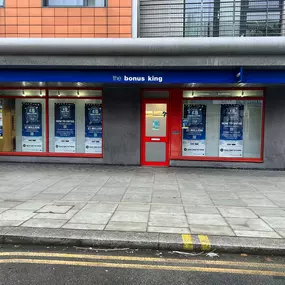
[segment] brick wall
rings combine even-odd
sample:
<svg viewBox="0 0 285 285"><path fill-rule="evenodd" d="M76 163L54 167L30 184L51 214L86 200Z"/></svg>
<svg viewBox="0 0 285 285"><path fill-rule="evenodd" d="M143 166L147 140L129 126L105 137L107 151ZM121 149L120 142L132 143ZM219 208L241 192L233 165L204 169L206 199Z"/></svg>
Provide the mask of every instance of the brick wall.
<svg viewBox="0 0 285 285"><path fill-rule="evenodd" d="M131 37L132 10L131 5L133 0L108 0L108 8L94 8L90 7L78 8L56 8L42 7L42 0L5 0L4 7L0 8L0 37L37 37L52 38L56 37L61 38L76 38L80 37L85 38L127 38Z"/></svg>

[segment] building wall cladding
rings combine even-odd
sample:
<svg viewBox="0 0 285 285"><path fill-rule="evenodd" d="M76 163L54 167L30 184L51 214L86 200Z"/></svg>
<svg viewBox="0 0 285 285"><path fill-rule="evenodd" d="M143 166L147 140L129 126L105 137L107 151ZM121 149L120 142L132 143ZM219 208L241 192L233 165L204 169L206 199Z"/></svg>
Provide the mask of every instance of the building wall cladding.
<svg viewBox="0 0 285 285"><path fill-rule="evenodd" d="M69 8L65 7L43 7L43 0L4 0L4 7L0 7L0 37L15 37L32 38L36 37L51 38L57 37L62 38L128 38L132 36L132 0L108 0L108 7L103 8L99 7L73 7Z"/></svg>

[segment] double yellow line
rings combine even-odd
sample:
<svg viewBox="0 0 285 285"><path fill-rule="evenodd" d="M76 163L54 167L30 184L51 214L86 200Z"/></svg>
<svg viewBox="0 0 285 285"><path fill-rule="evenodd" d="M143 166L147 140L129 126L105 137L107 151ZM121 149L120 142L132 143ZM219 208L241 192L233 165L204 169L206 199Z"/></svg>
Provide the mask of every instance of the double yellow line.
<svg viewBox="0 0 285 285"><path fill-rule="evenodd" d="M43 252L0 252L0 264L10 263L11 264L15 264L19 263L26 264L59 265L76 266L113 268L134 269L154 270L177 271L193 272L212 273L222 273L248 275L273 276L285 277L285 265L281 264L268 264L244 262L216 261L212 260L201 260L181 259L159 258L125 256L108 256L84 254L47 253ZM234 267L257 268L255 269L231 268L229 267ZM118 263L124 261L138 262L137 263ZM143 264L139 262L160 263L158 264ZM265 270L261 268L274 269L281 271ZM178 264L180 265L165 265L165 263ZM102 261L85 261L87 260L100 260ZM50 259L39 259L39 258L46 257ZM112 262L102 262L103 260L107 260ZM79 261L80 259L84 259L84 261ZM209 267L211 266L218 266L220 267ZM33 259L27 258L28 257L33 257ZM196 266L189 266L190 264ZM227 266L226 268L220 266Z"/></svg>

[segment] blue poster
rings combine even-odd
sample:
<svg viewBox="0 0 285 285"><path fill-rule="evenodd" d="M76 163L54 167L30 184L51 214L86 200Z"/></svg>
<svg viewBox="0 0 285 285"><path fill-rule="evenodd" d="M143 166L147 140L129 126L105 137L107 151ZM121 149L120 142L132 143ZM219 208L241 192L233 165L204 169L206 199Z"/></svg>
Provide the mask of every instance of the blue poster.
<svg viewBox="0 0 285 285"><path fill-rule="evenodd" d="M224 157L243 157L243 125L244 109L244 105L240 104L221 104L220 125L220 137L219 156Z"/></svg>
<svg viewBox="0 0 285 285"><path fill-rule="evenodd" d="M42 104L40 103L23 102L22 105L22 151L37 152L42 152Z"/></svg>
<svg viewBox="0 0 285 285"><path fill-rule="evenodd" d="M76 143L75 119L75 103L55 103L54 107L55 119L55 152L68 152L75 153Z"/></svg>
<svg viewBox="0 0 285 285"><path fill-rule="evenodd" d="M101 154L102 152L102 104L88 103L89 104L85 104L85 152L88 153L94 153Z"/></svg>
<svg viewBox="0 0 285 285"><path fill-rule="evenodd" d="M184 106L183 127L183 139L182 143L183 151L183 155L188 156L204 156L206 148L205 146L206 134L206 105L192 105L194 104L189 105L185 104Z"/></svg>
<svg viewBox="0 0 285 285"><path fill-rule="evenodd" d="M4 138L3 137L3 107L2 100L0 100L0 139Z"/></svg>

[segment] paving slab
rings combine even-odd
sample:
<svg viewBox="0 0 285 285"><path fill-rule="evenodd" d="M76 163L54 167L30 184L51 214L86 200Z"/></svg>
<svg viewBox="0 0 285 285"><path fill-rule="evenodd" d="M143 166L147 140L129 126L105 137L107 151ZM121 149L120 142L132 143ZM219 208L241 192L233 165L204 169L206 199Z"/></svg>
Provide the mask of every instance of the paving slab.
<svg viewBox="0 0 285 285"><path fill-rule="evenodd" d="M230 218L257 218L257 215L249 209L230 207L218 207L218 209L223 217Z"/></svg>
<svg viewBox="0 0 285 285"><path fill-rule="evenodd" d="M117 221L113 221L111 220L107 225L105 229L105 230L120 231L139 232L145 232L147 227L147 223L139 222L133 222Z"/></svg>
<svg viewBox="0 0 285 285"><path fill-rule="evenodd" d="M41 219L33 218L29 220L21 225L21 226L26 227L33 227L50 228L59 228L66 223L66 220L50 219Z"/></svg>
<svg viewBox="0 0 285 285"><path fill-rule="evenodd" d="M148 212L138 212L132 211L134 212L124 211L119 211L117 210L113 215L110 221L113 222L134 222L143 223L147 223L149 214Z"/></svg>
<svg viewBox="0 0 285 285"><path fill-rule="evenodd" d="M234 236L236 235L233 231L229 226L221 226L203 225L190 225L190 229L191 233L196 234L216 235L223 236Z"/></svg>
<svg viewBox="0 0 285 285"><path fill-rule="evenodd" d="M169 233L186 234L190 234L190 229L185 227L186 228L170 227L158 227L150 226L147 228L147 232L164 233Z"/></svg>
<svg viewBox="0 0 285 285"><path fill-rule="evenodd" d="M187 218L190 225L212 225L223 226L227 226L227 224L225 220L221 215L213 214L187 214Z"/></svg>
<svg viewBox="0 0 285 285"><path fill-rule="evenodd" d="M282 237L275 232L266 231L262 231L244 230L234 230L235 234L238 236L250 237L267 238L280 238Z"/></svg>
<svg viewBox="0 0 285 285"><path fill-rule="evenodd" d="M255 231L272 231L274 230L265 223L265 222L260 219L256 219L240 218L226 218L226 220L230 226L233 230L250 231L250 230Z"/></svg>
<svg viewBox="0 0 285 285"><path fill-rule="evenodd" d="M49 213L60 214L64 214L68 212L72 207L73 206L61 205L47 205L43 207L36 211L38 213Z"/></svg>

